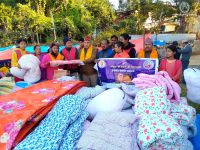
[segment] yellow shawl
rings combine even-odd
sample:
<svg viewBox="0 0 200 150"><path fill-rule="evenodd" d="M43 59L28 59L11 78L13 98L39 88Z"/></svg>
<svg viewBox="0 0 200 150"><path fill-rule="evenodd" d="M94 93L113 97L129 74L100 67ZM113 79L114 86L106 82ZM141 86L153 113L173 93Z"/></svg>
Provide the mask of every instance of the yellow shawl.
<svg viewBox="0 0 200 150"><path fill-rule="evenodd" d="M87 60L87 59L91 58L92 54L92 46L90 46L87 51L85 55L85 51L83 47L83 49L81 49L80 56L80 60L83 61Z"/></svg>
<svg viewBox="0 0 200 150"><path fill-rule="evenodd" d="M63 60L63 56L59 53L56 58L54 57L49 53L50 58L52 61L59 60Z"/></svg>
<svg viewBox="0 0 200 150"><path fill-rule="evenodd" d="M158 54L156 50L154 49L153 49L150 55L150 58L158 58ZM138 58L145 58L145 52L146 51L142 50L138 53Z"/></svg>

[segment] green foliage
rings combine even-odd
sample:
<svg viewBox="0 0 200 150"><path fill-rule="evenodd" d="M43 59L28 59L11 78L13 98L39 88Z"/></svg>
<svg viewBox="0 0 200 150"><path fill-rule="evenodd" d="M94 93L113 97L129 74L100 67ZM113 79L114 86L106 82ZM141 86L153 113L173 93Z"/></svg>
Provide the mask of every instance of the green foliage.
<svg viewBox="0 0 200 150"><path fill-rule="evenodd" d="M13 42L16 38L23 37L30 37L30 35L35 42L42 34L48 35L52 35L52 20L51 11L52 13L55 24L55 28L58 37L62 36L66 36L69 31L75 36L80 35L82 36L90 34L97 28L103 30L112 24L115 18L115 13L113 8L108 0L103 0L99 1L93 0L34 0L1 0L0 11L0 34L2 41L9 39ZM1 33L6 33L4 32L10 33L5 35L9 38L7 38ZM14 35L12 37L8 34Z"/></svg>
<svg viewBox="0 0 200 150"><path fill-rule="evenodd" d="M112 35L114 35L121 36L119 35L126 32L126 29L124 28L118 29L120 30L116 29L118 30L111 28L113 27L110 27L108 28L104 31L100 32L96 38L95 38L94 42L98 47L103 39L108 39L109 40Z"/></svg>

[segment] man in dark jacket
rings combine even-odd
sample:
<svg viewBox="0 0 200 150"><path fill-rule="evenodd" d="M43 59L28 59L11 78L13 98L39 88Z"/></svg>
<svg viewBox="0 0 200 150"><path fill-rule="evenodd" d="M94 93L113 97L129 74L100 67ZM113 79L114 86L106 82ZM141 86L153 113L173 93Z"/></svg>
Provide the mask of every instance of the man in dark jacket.
<svg viewBox="0 0 200 150"><path fill-rule="evenodd" d="M178 59L179 61L181 54L181 53L177 51L180 51L182 49L178 46L178 42L177 41L173 41L172 45L176 46L176 49L177 53L175 55L175 59Z"/></svg>
<svg viewBox="0 0 200 150"><path fill-rule="evenodd" d="M180 53L181 53L182 68L183 73L184 73L184 70L186 70L188 68L189 62L192 52L192 47L186 39L184 42L183 40L183 48L178 51ZM182 83L183 82L185 85L184 74L183 75Z"/></svg>
<svg viewBox="0 0 200 150"><path fill-rule="evenodd" d="M102 48L102 50L98 52L97 57L97 59L102 58L112 58L113 57L115 53L109 45L109 41L107 39L103 39L105 40L102 40L101 46Z"/></svg>

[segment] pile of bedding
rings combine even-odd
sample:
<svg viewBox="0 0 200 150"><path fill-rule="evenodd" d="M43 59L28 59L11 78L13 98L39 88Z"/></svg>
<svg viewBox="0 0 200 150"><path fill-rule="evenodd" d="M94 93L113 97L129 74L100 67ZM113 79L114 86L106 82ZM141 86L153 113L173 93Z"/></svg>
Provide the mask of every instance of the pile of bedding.
<svg viewBox="0 0 200 150"><path fill-rule="evenodd" d="M98 113L88 128L83 134L78 143L77 148L77 149L82 150L90 149L97 150L107 149L110 150L123 150L121 149L128 150L137 150L139 149L137 145L136 137L136 133L138 125L138 117L132 114L128 114L121 112L105 112L103 113Z"/></svg>
<svg viewBox="0 0 200 150"><path fill-rule="evenodd" d="M0 119L1 117L0 124L1 122L0 131L0 149L10 149L14 147L26 137L38 124L48 113L54 106L63 95L73 94L82 87L86 85L86 83L81 81L74 81L60 82L52 80L51 81L47 81L39 83L29 87L1 97L0 98Z"/></svg>
<svg viewBox="0 0 200 150"><path fill-rule="evenodd" d="M0 96L6 95L12 93L13 91L13 87L14 89L15 84L12 78L10 77L4 77L0 79Z"/></svg>
<svg viewBox="0 0 200 150"><path fill-rule="evenodd" d="M15 150L34 149L41 149L46 150L44 149L61 150L71 150L75 148L77 142L80 137L83 130L83 125L88 115L88 114L85 110L86 105L84 100L82 98L78 96L69 95L61 98L51 111L49 113L34 130L34 131L29 134L24 140L15 147Z"/></svg>

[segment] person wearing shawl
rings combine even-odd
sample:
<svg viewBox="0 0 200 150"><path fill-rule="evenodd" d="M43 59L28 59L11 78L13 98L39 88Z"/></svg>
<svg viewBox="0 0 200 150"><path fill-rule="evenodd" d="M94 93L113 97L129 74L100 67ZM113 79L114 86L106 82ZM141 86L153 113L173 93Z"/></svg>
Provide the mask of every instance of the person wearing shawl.
<svg viewBox="0 0 200 150"><path fill-rule="evenodd" d="M46 68L47 73L46 77L48 80L52 80L54 76L54 71L59 69L58 66L50 66L50 62L52 61L59 60L63 60L63 56L59 53L59 45L56 43L52 43L50 47L50 53L46 54L43 58L40 65L42 68Z"/></svg>
<svg viewBox="0 0 200 150"><path fill-rule="evenodd" d="M84 49L83 47L80 51L80 60L84 62L84 64L85 65L81 66L80 70L81 76L83 80L83 81L87 82L88 86L94 87L97 83L97 73L95 69L93 68L95 64L96 54L97 56L97 50L92 46L91 42L91 38L88 36L84 38Z"/></svg>
<svg viewBox="0 0 200 150"><path fill-rule="evenodd" d="M137 56L139 58L158 58L158 54L156 50L156 49L153 48L153 44L151 39L150 38L146 38L145 41L145 49L140 51Z"/></svg>
<svg viewBox="0 0 200 150"><path fill-rule="evenodd" d="M79 59L79 54L78 50L74 47L72 47L72 43L70 38L65 38L63 42L64 42L65 48L62 49L61 53L66 61L77 60ZM66 64L68 65L64 65L64 70L66 70L70 71L70 76L76 76L74 77L79 78L79 65L75 64Z"/></svg>

